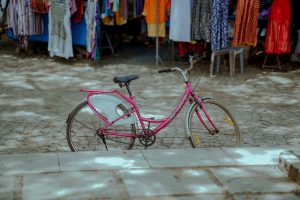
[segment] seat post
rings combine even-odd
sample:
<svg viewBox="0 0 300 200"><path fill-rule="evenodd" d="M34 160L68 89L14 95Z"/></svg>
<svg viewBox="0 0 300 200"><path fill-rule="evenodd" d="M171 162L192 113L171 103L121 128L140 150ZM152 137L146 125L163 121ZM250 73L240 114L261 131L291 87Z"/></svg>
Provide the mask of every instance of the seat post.
<svg viewBox="0 0 300 200"><path fill-rule="evenodd" d="M125 85L130 96L133 96L131 91L129 87L129 83L125 83Z"/></svg>

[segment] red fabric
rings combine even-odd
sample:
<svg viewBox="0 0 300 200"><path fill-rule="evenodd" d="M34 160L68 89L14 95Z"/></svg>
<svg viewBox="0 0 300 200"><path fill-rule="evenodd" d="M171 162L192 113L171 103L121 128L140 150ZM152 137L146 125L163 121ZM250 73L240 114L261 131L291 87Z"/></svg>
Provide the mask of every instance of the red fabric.
<svg viewBox="0 0 300 200"><path fill-rule="evenodd" d="M48 0L31 0L31 1L30 5L32 10L35 12L42 14L48 13L50 5L49 7L49 3Z"/></svg>
<svg viewBox="0 0 300 200"><path fill-rule="evenodd" d="M72 16L71 18L71 22L76 23L77 23L81 22L84 13L83 12L83 0L76 0L76 4L77 10Z"/></svg>
<svg viewBox="0 0 300 200"><path fill-rule="evenodd" d="M271 10L268 23L267 36L266 34L265 53L267 54L289 54L291 50L290 49L290 35L291 17L291 13L290 0L274 0L272 4Z"/></svg>
<svg viewBox="0 0 300 200"><path fill-rule="evenodd" d="M193 44L185 42L179 42L178 47L178 55L179 57L184 56L185 56L191 51L198 53L200 54L198 55L202 55L204 51L204 47L199 43Z"/></svg>

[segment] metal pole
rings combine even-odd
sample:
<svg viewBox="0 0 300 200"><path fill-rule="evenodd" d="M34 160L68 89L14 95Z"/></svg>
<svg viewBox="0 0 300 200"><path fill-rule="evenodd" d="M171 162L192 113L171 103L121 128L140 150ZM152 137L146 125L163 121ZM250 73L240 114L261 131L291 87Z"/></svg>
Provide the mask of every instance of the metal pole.
<svg viewBox="0 0 300 200"><path fill-rule="evenodd" d="M156 67L158 67L160 61L162 65L162 62L159 56L159 45L158 30L158 26L159 10L159 0L156 0Z"/></svg>
<svg viewBox="0 0 300 200"><path fill-rule="evenodd" d="M159 57L158 59L159 55L159 49L158 44L159 46L158 39L158 13L159 9L158 4L158 0L156 0L156 67L158 67Z"/></svg>

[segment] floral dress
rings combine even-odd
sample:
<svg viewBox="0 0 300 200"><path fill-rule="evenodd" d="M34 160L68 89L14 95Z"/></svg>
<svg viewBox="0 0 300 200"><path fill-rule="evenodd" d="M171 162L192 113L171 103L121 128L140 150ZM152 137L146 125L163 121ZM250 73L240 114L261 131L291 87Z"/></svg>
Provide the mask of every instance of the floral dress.
<svg viewBox="0 0 300 200"><path fill-rule="evenodd" d="M212 6L211 28L211 49L214 50L223 49L228 47L228 22L229 4L229 0L214 0Z"/></svg>

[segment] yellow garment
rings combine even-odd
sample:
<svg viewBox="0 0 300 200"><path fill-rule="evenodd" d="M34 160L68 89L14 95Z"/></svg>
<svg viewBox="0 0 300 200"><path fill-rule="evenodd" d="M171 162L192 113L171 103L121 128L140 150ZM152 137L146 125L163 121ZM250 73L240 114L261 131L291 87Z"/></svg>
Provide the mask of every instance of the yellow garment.
<svg viewBox="0 0 300 200"><path fill-rule="evenodd" d="M126 4L125 6L126 1L122 0L120 1L119 2L119 8L118 12L115 13L116 24L119 25L123 25L127 23L127 17L124 16L124 8L126 8Z"/></svg>
<svg viewBox="0 0 300 200"><path fill-rule="evenodd" d="M107 16L101 19L103 24L106 25L114 25L114 17L110 16Z"/></svg>
<svg viewBox="0 0 300 200"><path fill-rule="evenodd" d="M158 26L155 25L157 24L147 24L148 32L148 37L156 37L156 35L157 34L158 34L157 36L160 37L166 37L166 24L164 21L163 23L159 23ZM156 27L159 27L157 28L158 32L156 32Z"/></svg>

